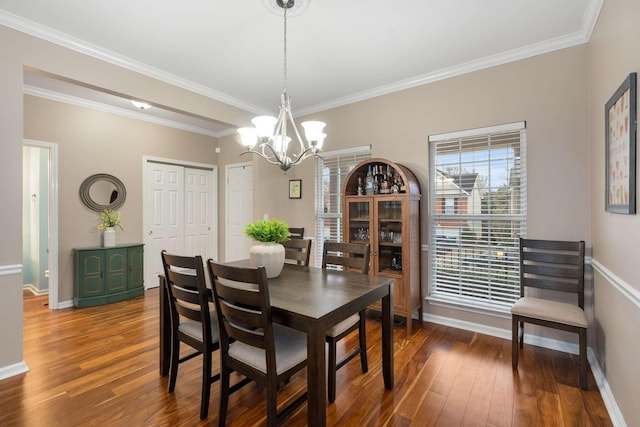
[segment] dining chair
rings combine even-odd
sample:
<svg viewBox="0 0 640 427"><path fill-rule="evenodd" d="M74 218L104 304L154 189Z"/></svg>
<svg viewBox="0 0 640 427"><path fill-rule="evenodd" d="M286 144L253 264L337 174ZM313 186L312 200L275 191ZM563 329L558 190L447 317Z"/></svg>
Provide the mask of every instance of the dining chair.
<svg viewBox="0 0 640 427"><path fill-rule="evenodd" d="M169 303L171 323L171 353L170 374L168 392L172 393L175 388L179 364L203 354L200 419L205 419L208 413L211 384L220 378L219 374L212 376L212 353L219 348L219 341L217 321L216 317L211 315L209 302L210 294L206 286L204 266L201 256L192 257L172 255L163 250L161 254L167 286L167 296ZM184 343L196 350L180 358L180 343Z"/></svg>
<svg viewBox="0 0 640 427"><path fill-rule="evenodd" d="M305 228L303 227L296 228L294 227L289 227L288 230L290 234L290 238L293 239L302 239L304 238L304 234Z"/></svg>
<svg viewBox="0 0 640 427"><path fill-rule="evenodd" d="M310 258L312 240L308 239L301 239L293 238L288 240L280 243L285 247L285 262L291 261L298 265L308 266Z"/></svg>
<svg viewBox="0 0 640 427"><path fill-rule="evenodd" d="M520 292L521 296L511 309L512 317L512 366L515 371L518 365L519 348L523 348L525 322L567 331L577 333L579 340L579 363L580 383L581 389L587 389L587 331L588 323L584 310L584 269L585 241L558 241L525 239L520 238ZM534 296L531 289L552 290L576 294L577 304L561 302L540 298L539 292Z"/></svg>
<svg viewBox="0 0 640 427"><path fill-rule="evenodd" d="M295 373L306 367L307 361L306 334L272 322L272 317L265 267L245 268L219 264L209 259L208 264L220 330L221 369L221 390L219 420L219 425L225 426L229 397L237 388L230 387L230 373L235 371L253 380L265 388L267 393L267 426L275 426L294 412L307 398L306 391L278 414L277 409L277 395L279 384L285 383Z"/></svg>
<svg viewBox="0 0 640 427"><path fill-rule="evenodd" d="M336 394L336 379L337 371L354 357L360 354L362 373L369 371L366 350L366 313L363 309L357 314L353 315L329 329L326 334L326 341L329 345L328 370L328 402L334 402ZM322 269L328 266L340 266L345 269L361 272L363 274L368 274L370 258L370 243L346 243L330 241L325 241L323 247ZM356 329L359 329L359 346L337 363L337 343Z"/></svg>

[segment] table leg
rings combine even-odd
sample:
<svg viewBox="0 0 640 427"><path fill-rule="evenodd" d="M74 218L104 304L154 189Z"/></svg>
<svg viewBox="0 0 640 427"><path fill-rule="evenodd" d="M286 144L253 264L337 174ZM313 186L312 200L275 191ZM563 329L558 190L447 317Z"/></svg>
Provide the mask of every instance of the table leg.
<svg viewBox="0 0 640 427"><path fill-rule="evenodd" d="M325 338L324 333L314 328L307 333L307 390L308 426L326 426L326 410L327 392L326 388L325 351Z"/></svg>
<svg viewBox="0 0 640 427"><path fill-rule="evenodd" d="M171 330L169 305L167 297L166 282L164 276L159 276L159 356L160 376L168 376L170 365L171 343Z"/></svg>
<svg viewBox="0 0 640 427"><path fill-rule="evenodd" d="M393 285L390 285L388 295L382 298L382 365L385 388L389 389L393 389L394 385L394 377L393 330Z"/></svg>

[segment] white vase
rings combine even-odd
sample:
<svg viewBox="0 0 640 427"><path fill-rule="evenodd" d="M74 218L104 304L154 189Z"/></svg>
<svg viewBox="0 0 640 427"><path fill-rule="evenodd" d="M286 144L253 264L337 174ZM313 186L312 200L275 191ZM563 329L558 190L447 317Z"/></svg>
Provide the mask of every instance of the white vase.
<svg viewBox="0 0 640 427"><path fill-rule="evenodd" d="M103 236L103 246L106 247L112 247L116 246L116 232L115 227L107 227L104 229Z"/></svg>
<svg viewBox="0 0 640 427"><path fill-rule="evenodd" d="M253 246L250 249L250 263L252 267L265 266L267 278L274 278L279 276L284 266L285 252L284 246L279 243L271 242L255 242Z"/></svg>

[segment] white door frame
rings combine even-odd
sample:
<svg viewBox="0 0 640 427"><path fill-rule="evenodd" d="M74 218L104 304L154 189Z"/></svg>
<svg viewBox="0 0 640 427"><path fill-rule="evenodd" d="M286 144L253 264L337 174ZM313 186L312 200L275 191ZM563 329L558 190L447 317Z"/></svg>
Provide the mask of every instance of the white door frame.
<svg viewBox="0 0 640 427"><path fill-rule="evenodd" d="M58 187L58 171L59 167L58 148L59 144L27 139L23 139L23 146L33 147L47 149L49 152L49 205L48 226L49 230L48 249L49 279L48 288L48 303L49 309L67 308L69 306L59 307L58 298L58 254L59 250L58 233Z"/></svg>
<svg viewBox="0 0 640 427"><path fill-rule="evenodd" d="M253 166L253 162L243 162L230 164L225 165L225 258L227 259L229 252L229 244L230 240L228 234L229 230L229 169L238 167Z"/></svg>
<svg viewBox="0 0 640 427"><path fill-rule="evenodd" d="M161 163L185 167L197 168L211 170L213 178L212 183L213 192L212 199L212 215L211 222L215 228L215 235L219 237L218 216L218 169L217 165L194 162L153 156L148 156L144 155L142 159L142 182L143 204L142 215L143 219L142 230L142 241L145 242L145 234L149 227L147 223L147 216L145 213L145 204L144 202L148 186L147 177L148 167L149 163ZM218 259L218 246L214 241L213 248L213 259ZM145 283L144 288L147 289L158 286L158 283L152 284Z"/></svg>

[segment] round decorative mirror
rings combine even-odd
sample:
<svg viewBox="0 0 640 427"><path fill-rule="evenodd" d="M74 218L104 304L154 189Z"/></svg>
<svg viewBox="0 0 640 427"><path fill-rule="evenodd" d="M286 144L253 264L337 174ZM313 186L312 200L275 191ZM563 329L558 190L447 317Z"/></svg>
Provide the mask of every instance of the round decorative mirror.
<svg viewBox="0 0 640 427"><path fill-rule="evenodd" d="M126 198L126 189L122 181L114 176L107 174L94 174L85 179L81 185L79 192L82 201L88 208L97 212L101 212L106 209L117 209L123 205Z"/></svg>

